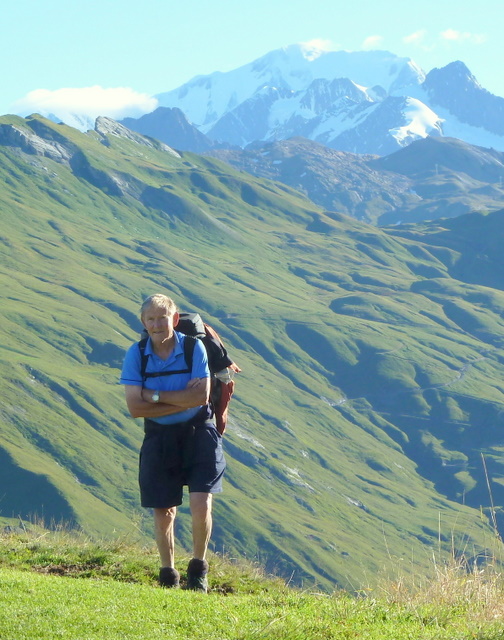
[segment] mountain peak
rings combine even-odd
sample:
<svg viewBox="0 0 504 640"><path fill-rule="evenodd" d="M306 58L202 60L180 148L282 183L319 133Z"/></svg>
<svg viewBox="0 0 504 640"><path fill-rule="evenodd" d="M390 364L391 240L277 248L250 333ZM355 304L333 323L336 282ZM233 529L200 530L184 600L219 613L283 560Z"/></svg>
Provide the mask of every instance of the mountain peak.
<svg viewBox="0 0 504 640"><path fill-rule="evenodd" d="M304 60L311 62L328 52L328 50L323 48L312 41L313 42L297 43L289 45L273 51L266 55L266 57L271 55L275 57L281 56L285 59L290 61L295 64L303 61Z"/></svg>
<svg viewBox="0 0 504 640"><path fill-rule="evenodd" d="M426 78L426 82L428 86L432 85L434 83L448 83L451 85L462 83L466 85L471 85L481 90L482 87L466 65L461 61L454 61L441 68L435 68L429 72Z"/></svg>
<svg viewBox="0 0 504 640"><path fill-rule="evenodd" d="M492 94L481 86L475 77L463 62L455 61L440 69L434 68L426 77L423 87L432 105L446 109L449 113L463 123L486 130L499 136L504 136L504 98L499 97Z"/></svg>
<svg viewBox="0 0 504 640"><path fill-rule="evenodd" d="M328 52L328 49L321 45L320 41L312 41L310 42L300 43L297 45L300 49L302 54L308 61L312 61L318 58Z"/></svg>
<svg viewBox="0 0 504 640"><path fill-rule="evenodd" d="M126 118L121 120L121 124L137 133L157 139L166 144L171 148L202 153L216 146L214 142L208 138L189 122L182 111L177 108L158 107L156 110L139 118Z"/></svg>
<svg viewBox="0 0 504 640"><path fill-rule="evenodd" d="M398 56L386 50L359 51L331 50L320 39L276 49L249 63L229 71L196 76L182 86L157 96L158 108L139 118L125 118L119 122L138 133L156 138L175 148L199 153L229 145L243 147L256 141L268 141L302 136L339 150L384 155L427 135L457 137L480 146L504 150L504 100L483 89L464 63L458 60L427 74L410 58ZM64 121L82 130L91 128L71 115ZM124 132L110 131L111 123L101 123L109 135L128 135Z"/></svg>

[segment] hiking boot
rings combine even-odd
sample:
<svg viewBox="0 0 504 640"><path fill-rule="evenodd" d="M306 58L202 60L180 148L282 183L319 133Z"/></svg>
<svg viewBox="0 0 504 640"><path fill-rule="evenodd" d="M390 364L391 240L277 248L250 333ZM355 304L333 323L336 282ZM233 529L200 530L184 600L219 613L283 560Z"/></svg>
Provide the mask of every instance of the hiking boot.
<svg viewBox="0 0 504 640"><path fill-rule="evenodd" d="M200 592L207 593L208 589L208 579L207 577L209 566L207 561L193 558L189 563L187 573L187 589Z"/></svg>
<svg viewBox="0 0 504 640"><path fill-rule="evenodd" d="M179 587L180 577L179 573L176 569L169 567L164 567L160 569L159 576L159 583L161 587L170 588L175 588Z"/></svg>

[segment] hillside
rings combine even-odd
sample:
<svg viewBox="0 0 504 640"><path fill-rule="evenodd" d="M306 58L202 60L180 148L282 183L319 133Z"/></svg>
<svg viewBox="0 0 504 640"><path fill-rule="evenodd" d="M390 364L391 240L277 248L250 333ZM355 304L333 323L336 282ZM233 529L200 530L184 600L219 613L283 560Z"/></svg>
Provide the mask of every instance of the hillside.
<svg viewBox="0 0 504 640"><path fill-rule="evenodd" d="M139 510L136 481L137 452L142 436L141 423L127 416L118 377L123 352L139 334L138 309L142 298L156 290L170 291L184 310L198 310L219 331L242 370L224 443L229 463L225 494L216 500L214 549L254 559L298 584L316 582L325 587L360 583L385 567L404 561L409 571L426 570L433 547L479 555L493 541L487 518L490 501L480 453L485 455L498 517L504 501L504 478L499 460L501 446L504 354L502 349L504 294L498 253L485 252L503 239L503 211L479 217L477 254L466 239L474 236L474 218L462 216L455 227L440 222L436 230L378 229L336 213L329 214L289 187L238 172L218 160L175 151L102 118L89 135L35 116L0 118L0 206L2 224L0 264L3 298L0 310L1 388L0 447L1 517L43 517L48 524L65 520L99 536L149 529L150 517ZM462 267L473 259L482 264L480 280L461 279ZM188 519L181 516L179 537L188 544Z"/></svg>

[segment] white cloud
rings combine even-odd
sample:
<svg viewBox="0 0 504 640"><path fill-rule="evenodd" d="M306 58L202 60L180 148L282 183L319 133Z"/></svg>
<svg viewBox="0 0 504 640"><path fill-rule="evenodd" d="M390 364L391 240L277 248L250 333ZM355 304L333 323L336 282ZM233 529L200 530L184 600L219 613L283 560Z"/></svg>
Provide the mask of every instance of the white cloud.
<svg viewBox="0 0 504 640"><path fill-rule="evenodd" d="M486 35L482 34L476 34L468 32L463 32L452 29L448 29L440 33L440 36L443 40L455 42L470 42L474 44L483 44L486 40Z"/></svg>
<svg viewBox="0 0 504 640"><path fill-rule="evenodd" d="M363 49L367 50L371 49L375 49L381 46L381 45L383 41L383 37L379 35L374 35L366 38L361 45Z"/></svg>
<svg viewBox="0 0 504 640"><path fill-rule="evenodd" d="M424 40L428 32L424 29L422 29L402 38L404 43L409 44L420 45Z"/></svg>
<svg viewBox="0 0 504 640"><path fill-rule="evenodd" d="M334 46L330 40L318 39L314 39L309 41L300 43L303 51L304 57L310 61L314 60L324 53L335 50Z"/></svg>
<svg viewBox="0 0 504 640"><path fill-rule="evenodd" d="M300 43L305 47L312 49L318 49L322 51L334 51L334 46L330 40L317 38L318 39L313 39L309 41Z"/></svg>
<svg viewBox="0 0 504 640"><path fill-rule="evenodd" d="M97 116L107 116L117 120L128 116L137 117L154 110L158 105L157 100L149 95L136 92L130 88L121 87L115 88L104 88L100 86L79 88L62 88L54 91L39 89L30 92L12 105L13 113L24 116L37 112L45 116L53 115L66 123L81 129L92 127Z"/></svg>
<svg viewBox="0 0 504 640"><path fill-rule="evenodd" d="M433 37L430 37L426 29L420 29L402 38L403 43L419 47L421 50L431 52L437 49L441 45L448 48L452 43L481 44L485 42L487 38L485 34L479 34L468 32L464 32L449 28Z"/></svg>

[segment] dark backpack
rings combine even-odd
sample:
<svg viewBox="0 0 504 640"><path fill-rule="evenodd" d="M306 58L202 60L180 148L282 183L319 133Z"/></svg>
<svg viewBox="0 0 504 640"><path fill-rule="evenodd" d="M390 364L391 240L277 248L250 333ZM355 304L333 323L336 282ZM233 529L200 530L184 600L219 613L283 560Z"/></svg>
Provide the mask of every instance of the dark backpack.
<svg viewBox="0 0 504 640"><path fill-rule="evenodd" d="M185 369L156 373L150 373L146 372L148 356L145 352L148 336L145 330L142 334L142 339L138 342L141 356L141 367L142 383L148 378L183 373L192 373L192 367L194 347L198 338L202 342L206 349L211 377L210 404L216 423L217 429L222 436L226 427L228 406L234 391L235 383L233 379L233 374L242 370L229 358L226 349L216 331L204 322L197 313L181 313L179 315L179 321L175 328L179 332L185 334L184 345L184 357L186 365Z"/></svg>

